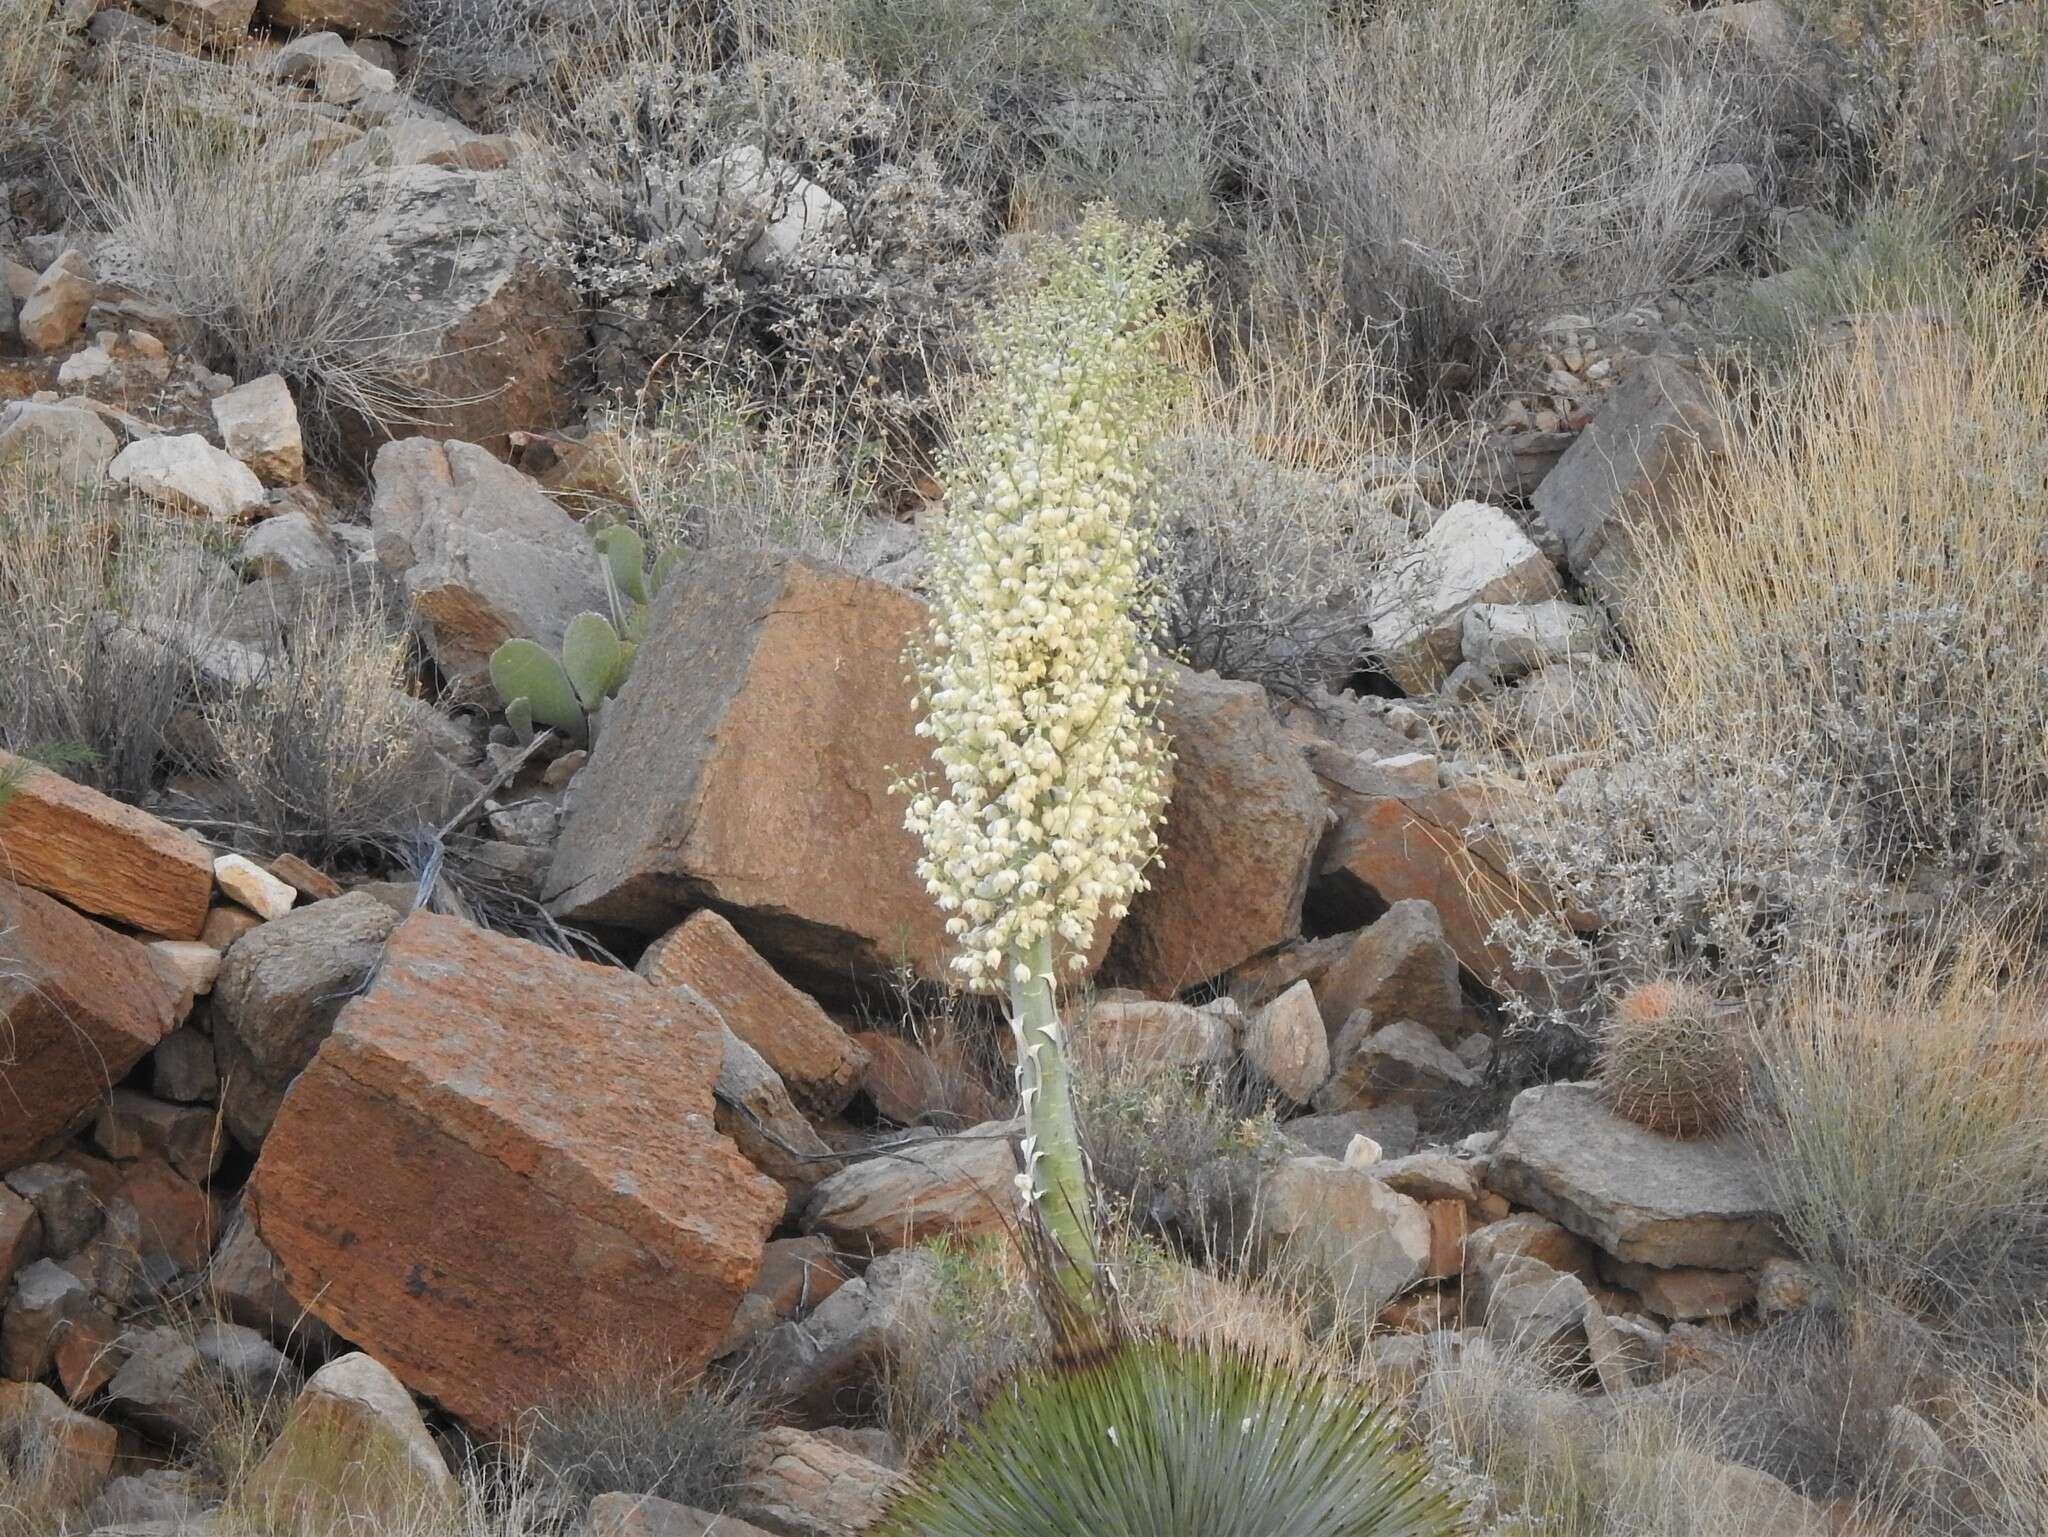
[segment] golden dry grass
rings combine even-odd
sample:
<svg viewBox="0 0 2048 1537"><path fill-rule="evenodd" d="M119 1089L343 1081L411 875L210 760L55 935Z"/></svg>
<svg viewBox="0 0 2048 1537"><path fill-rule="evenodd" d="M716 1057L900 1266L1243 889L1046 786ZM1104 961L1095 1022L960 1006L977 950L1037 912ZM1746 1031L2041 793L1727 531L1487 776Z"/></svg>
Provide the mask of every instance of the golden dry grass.
<svg viewBox="0 0 2048 1537"><path fill-rule="evenodd" d="M1756 1132L1790 1237L1806 1259L1832 1275L1847 1296L1866 1295L1942 1318L1967 1331L1990 1330L2048 1296L2048 1108L2040 1093L2040 1068L2048 1058L2048 989L2024 952L1978 932L1902 967L1847 953L1814 967L1783 1010L1755 1030L1758 1099Z"/></svg>
<svg viewBox="0 0 2048 1537"><path fill-rule="evenodd" d="M1648 541L1629 626L1667 738L1715 741L1738 729L1747 754L1817 781L1845 817L1864 863L1894 875L1931 865L1973 875L2024 857L2048 807L2048 571L2048 439L2038 408L2048 389L2048 311L2024 292L2017 264L2003 262L1980 274L1935 284L1915 311L1862 316L1845 337L1820 340L1790 382L1744 429L1744 446L1699 479L1660 536Z"/></svg>

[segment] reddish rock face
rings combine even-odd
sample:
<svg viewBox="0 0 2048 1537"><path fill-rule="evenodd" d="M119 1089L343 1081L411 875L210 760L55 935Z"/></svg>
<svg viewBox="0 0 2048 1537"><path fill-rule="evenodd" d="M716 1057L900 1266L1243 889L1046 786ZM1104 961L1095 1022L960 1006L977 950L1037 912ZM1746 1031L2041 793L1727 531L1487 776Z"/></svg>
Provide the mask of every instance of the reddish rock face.
<svg viewBox="0 0 2048 1537"><path fill-rule="evenodd" d="M1491 942L1492 925L1503 916L1545 914L1548 904L1505 871L1482 840L1470 840L1467 829L1488 814L1483 792L1449 788L1406 799L1392 795L1339 797L1340 822L1321 852L1311 901L1334 914L1362 910L1360 904L1394 904L1415 898L1435 906L1443 936L1465 969L1486 986L1507 984L1528 992L1541 984L1539 978L1516 967L1506 948Z"/></svg>
<svg viewBox="0 0 2048 1537"><path fill-rule="evenodd" d="M1273 717L1266 695L1259 686L1177 669L1160 713L1175 756L1173 787L1160 831L1162 854L1116 936L1108 964L1114 978L1153 997L1168 997L1297 937L1313 858L1326 821L1325 802L1299 749Z"/></svg>
<svg viewBox="0 0 2048 1537"><path fill-rule="evenodd" d="M0 868L11 881L52 894L80 910L171 939L195 939L205 921L213 889L212 859L203 843L142 811L0 752L0 774L26 770L0 811Z"/></svg>
<svg viewBox="0 0 2048 1537"><path fill-rule="evenodd" d="M559 916L661 934L692 909L712 903L729 913L746 939L800 986L845 988L851 975L884 976L901 961L934 978L946 976L951 951L942 916L917 879L918 841L903 827L903 803L890 786L929 760L929 747L914 734L913 690L905 681L904 648L923 625L921 605L892 587L798 559L731 555L692 559L663 590L628 683L608 710L555 854L546 893Z"/></svg>
<svg viewBox="0 0 2048 1537"><path fill-rule="evenodd" d="M781 1187L755 1171L713 1124L712 1088L724 1053L718 1017L690 996L436 915L416 914L394 932L376 983L346 1011L285 1099L251 1181L251 1211L291 1290L317 1316L472 1426L501 1430L563 1380L597 1373L627 1351L692 1372L710 1356L759 1267L764 1237L785 1206Z"/></svg>
<svg viewBox="0 0 2048 1537"><path fill-rule="evenodd" d="M90 921L42 894L0 882L0 1170L27 1162L37 1150L91 1115L126 1072L180 1022L178 1012L184 993L141 944Z"/></svg>
<svg viewBox="0 0 2048 1537"><path fill-rule="evenodd" d="M781 1078L798 1104L814 1114L828 1117L844 1107L859 1085L866 1054L812 999L789 984L717 913L704 909L650 947L641 960L640 973L660 987L690 986L716 1009L728 1028L755 1050Z"/></svg>

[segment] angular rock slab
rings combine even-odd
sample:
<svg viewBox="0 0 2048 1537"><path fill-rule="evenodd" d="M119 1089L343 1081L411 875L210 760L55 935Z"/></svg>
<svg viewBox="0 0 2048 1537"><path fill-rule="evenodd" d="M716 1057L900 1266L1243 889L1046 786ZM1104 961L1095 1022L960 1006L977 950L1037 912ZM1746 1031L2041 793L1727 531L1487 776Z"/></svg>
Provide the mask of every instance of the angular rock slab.
<svg viewBox="0 0 2048 1537"><path fill-rule="evenodd" d="M883 1253L944 1236L964 1238L1004 1233L1015 1223L1017 1162L1010 1143L1018 1129L1014 1122L986 1122L954 1137L935 1138L853 1164L817 1185L805 1214L806 1228L826 1235L846 1251Z"/></svg>
<svg viewBox="0 0 2048 1537"><path fill-rule="evenodd" d="M598 1371L623 1348L644 1350L688 1373L708 1360L759 1266L764 1238L785 1207L783 1193L714 1129L712 1090L724 1053L716 1014L683 995L450 919L421 912L394 931L377 982L349 1007L286 1097L251 1180L251 1212L292 1293L342 1336L371 1350L409 1385L475 1426L505 1428L557 1379Z"/></svg>
<svg viewBox="0 0 2048 1537"><path fill-rule="evenodd" d="M904 961L929 978L946 977L951 950L940 913L916 877L919 842L903 827L903 802L891 785L929 760L929 749L914 733L915 710L902 655L924 622L921 605L896 589L801 558L736 555L692 558L663 589L627 684L607 709L603 730L581 774L544 893L558 917L658 934L696 907L714 904L752 945L801 987L844 990L852 973L879 978Z"/></svg>
<svg viewBox="0 0 2048 1537"><path fill-rule="evenodd" d="M432 165L409 165L370 173L361 179L358 222L348 234L364 251L359 290L366 334L394 338L390 361L419 408L391 431L481 442L517 430L550 430L573 415L570 360L586 345L576 303L563 274L526 230L532 195L524 176L510 172L473 172ZM395 27L359 18L399 12L401 0L266 0L265 13L295 30L392 31ZM368 460L385 434L363 421L341 420L342 449L353 459Z"/></svg>
<svg viewBox="0 0 2048 1537"><path fill-rule="evenodd" d="M1750 1267L1787 1252L1758 1161L1749 1145L1732 1135L1683 1140L1662 1136L1612 1114L1591 1083L1556 1083L1526 1089L1512 1102L1507 1128L1493 1151L1487 1182L1507 1198L1543 1214L1623 1262L1664 1267L1693 1266L1730 1270Z"/></svg>
<svg viewBox="0 0 2048 1537"><path fill-rule="evenodd" d="M1296 1265L1329 1286L1344 1319L1369 1323L1387 1303L1426 1277L1432 1248L1430 1224L1423 1205L1396 1193L1369 1175L1328 1158L1309 1156L1286 1159L1271 1171L1259 1193L1256 1217L1257 1239L1269 1262Z"/></svg>
<svg viewBox="0 0 2048 1537"><path fill-rule="evenodd" d="M1296 745L1275 719L1265 692L1255 684L1222 680L1212 674L1176 669L1160 711L1175 757L1172 788L1160 829L1162 859L1148 872L1149 889L1135 896L1114 944L1109 967L1119 981L1153 996L1171 996L1290 940L1300 933L1303 901L1327 813L1316 780Z"/></svg>
<svg viewBox="0 0 2048 1537"><path fill-rule="evenodd" d="M867 1055L811 998L784 981L722 916L707 909L697 913L647 949L637 969L658 987L690 986L718 1012L727 1027L762 1057L807 1110L826 1117L840 1111L858 1088Z"/></svg>
<svg viewBox="0 0 2048 1537"><path fill-rule="evenodd" d="M90 1115L128 1070L179 1024L183 990L140 943L92 922L40 893L0 881L0 1170L11 1169Z"/></svg>
<svg viewBox="0 0 2048 1537"><path fill-rule="evenodd" d="M490 655L505 640L526 637L556 652L569 622L581 611L608 611L601 567L589 535L532 481L471 443L413 438L385 445L376 455L371 520L378 561L403 586L425 644L444 674L479 687L487 677Z"/></svg>
<svg viewBox="0 0 2048 1537"><path fill-rule="evenodd" d="M44 891L85 912L173 940L191 940L201 933L213 892L213 858L205 845L192 836L124 803L11 755L0 752L0 774L16 780L0 811L0 878Z"/></svg>

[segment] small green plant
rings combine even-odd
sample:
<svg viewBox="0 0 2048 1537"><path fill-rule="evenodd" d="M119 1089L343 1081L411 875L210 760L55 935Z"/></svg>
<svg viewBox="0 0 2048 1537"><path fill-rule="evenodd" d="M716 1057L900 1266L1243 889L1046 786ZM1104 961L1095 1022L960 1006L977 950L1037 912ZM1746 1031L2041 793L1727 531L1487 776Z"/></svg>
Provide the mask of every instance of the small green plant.
<svg viewBox="0 0 2048 1537"><path fill-rule="evenodd" d="M1104 1360L1025 1373L997 1397L976 1427L926 1469L877 1529L877 1537L1067 1537L1086 1532L1213 1537L1447 1537L1468 1529L1452 1500L1425 1484L1427 1464L1401 1445L1392 1415L1350 1383L1234 1349L1156 1339L1126 1342Z"/></svg>
<svg viewBox="0 0 2048 1537"><path fill-rule="evenodd" d="M612 616L589 612L578 614L566 625L559 657L531 639L520 637L503 642L489 658L490 677L504 704L508 724L519 741L530 740L536 725L552 728L579 742L592 740L604 705L623 686L647 623L652 600L682 560L681 548L664 549L649 568L644 538L629 526L613 525L600 530L594 539L603 563Z"/></svg>
<svg viewBox="0 0 2048 1537"><path fill-rule="evenodd" d="M1598 1066L1603 1094L1616 1113L1651 1130L1682 1138L1711 1133L1723 1127L1742 1102L1745 1084L1744 1033L1729 1012L1701 987L1678 981L1653 981L1633 987L1619 1000L1606 1027Z"/></svg>

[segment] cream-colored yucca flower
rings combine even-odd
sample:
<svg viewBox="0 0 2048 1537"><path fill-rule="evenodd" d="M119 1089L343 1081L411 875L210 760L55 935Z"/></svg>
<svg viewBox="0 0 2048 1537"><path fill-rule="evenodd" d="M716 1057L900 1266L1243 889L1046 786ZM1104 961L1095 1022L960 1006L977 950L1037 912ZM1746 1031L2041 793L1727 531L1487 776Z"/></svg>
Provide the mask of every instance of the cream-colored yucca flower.
<svg viewBox="0 0 2048 1537"><path fill-rule="evenodd" d="M1031 955L1042 943L1073 967L1084 966L1101 915L1121 916L1155 855L1168 758L1155 722L1159 677L1147 634L1154 612L1149 450L1164 428L1176 376L1160 350L1167 332L1188 322L1188 276L1171 265L1164 231L1126 227L1107 214L1091 214L1032 291L1005 306L986 329L986 378L963 411L944 478L949 498L934 530L929 634L917 657L922 723L944 783L914 786L906 824L925 844L919 871L960 946L955 964L970 986L991 990L1027 979Z"/></svg>

